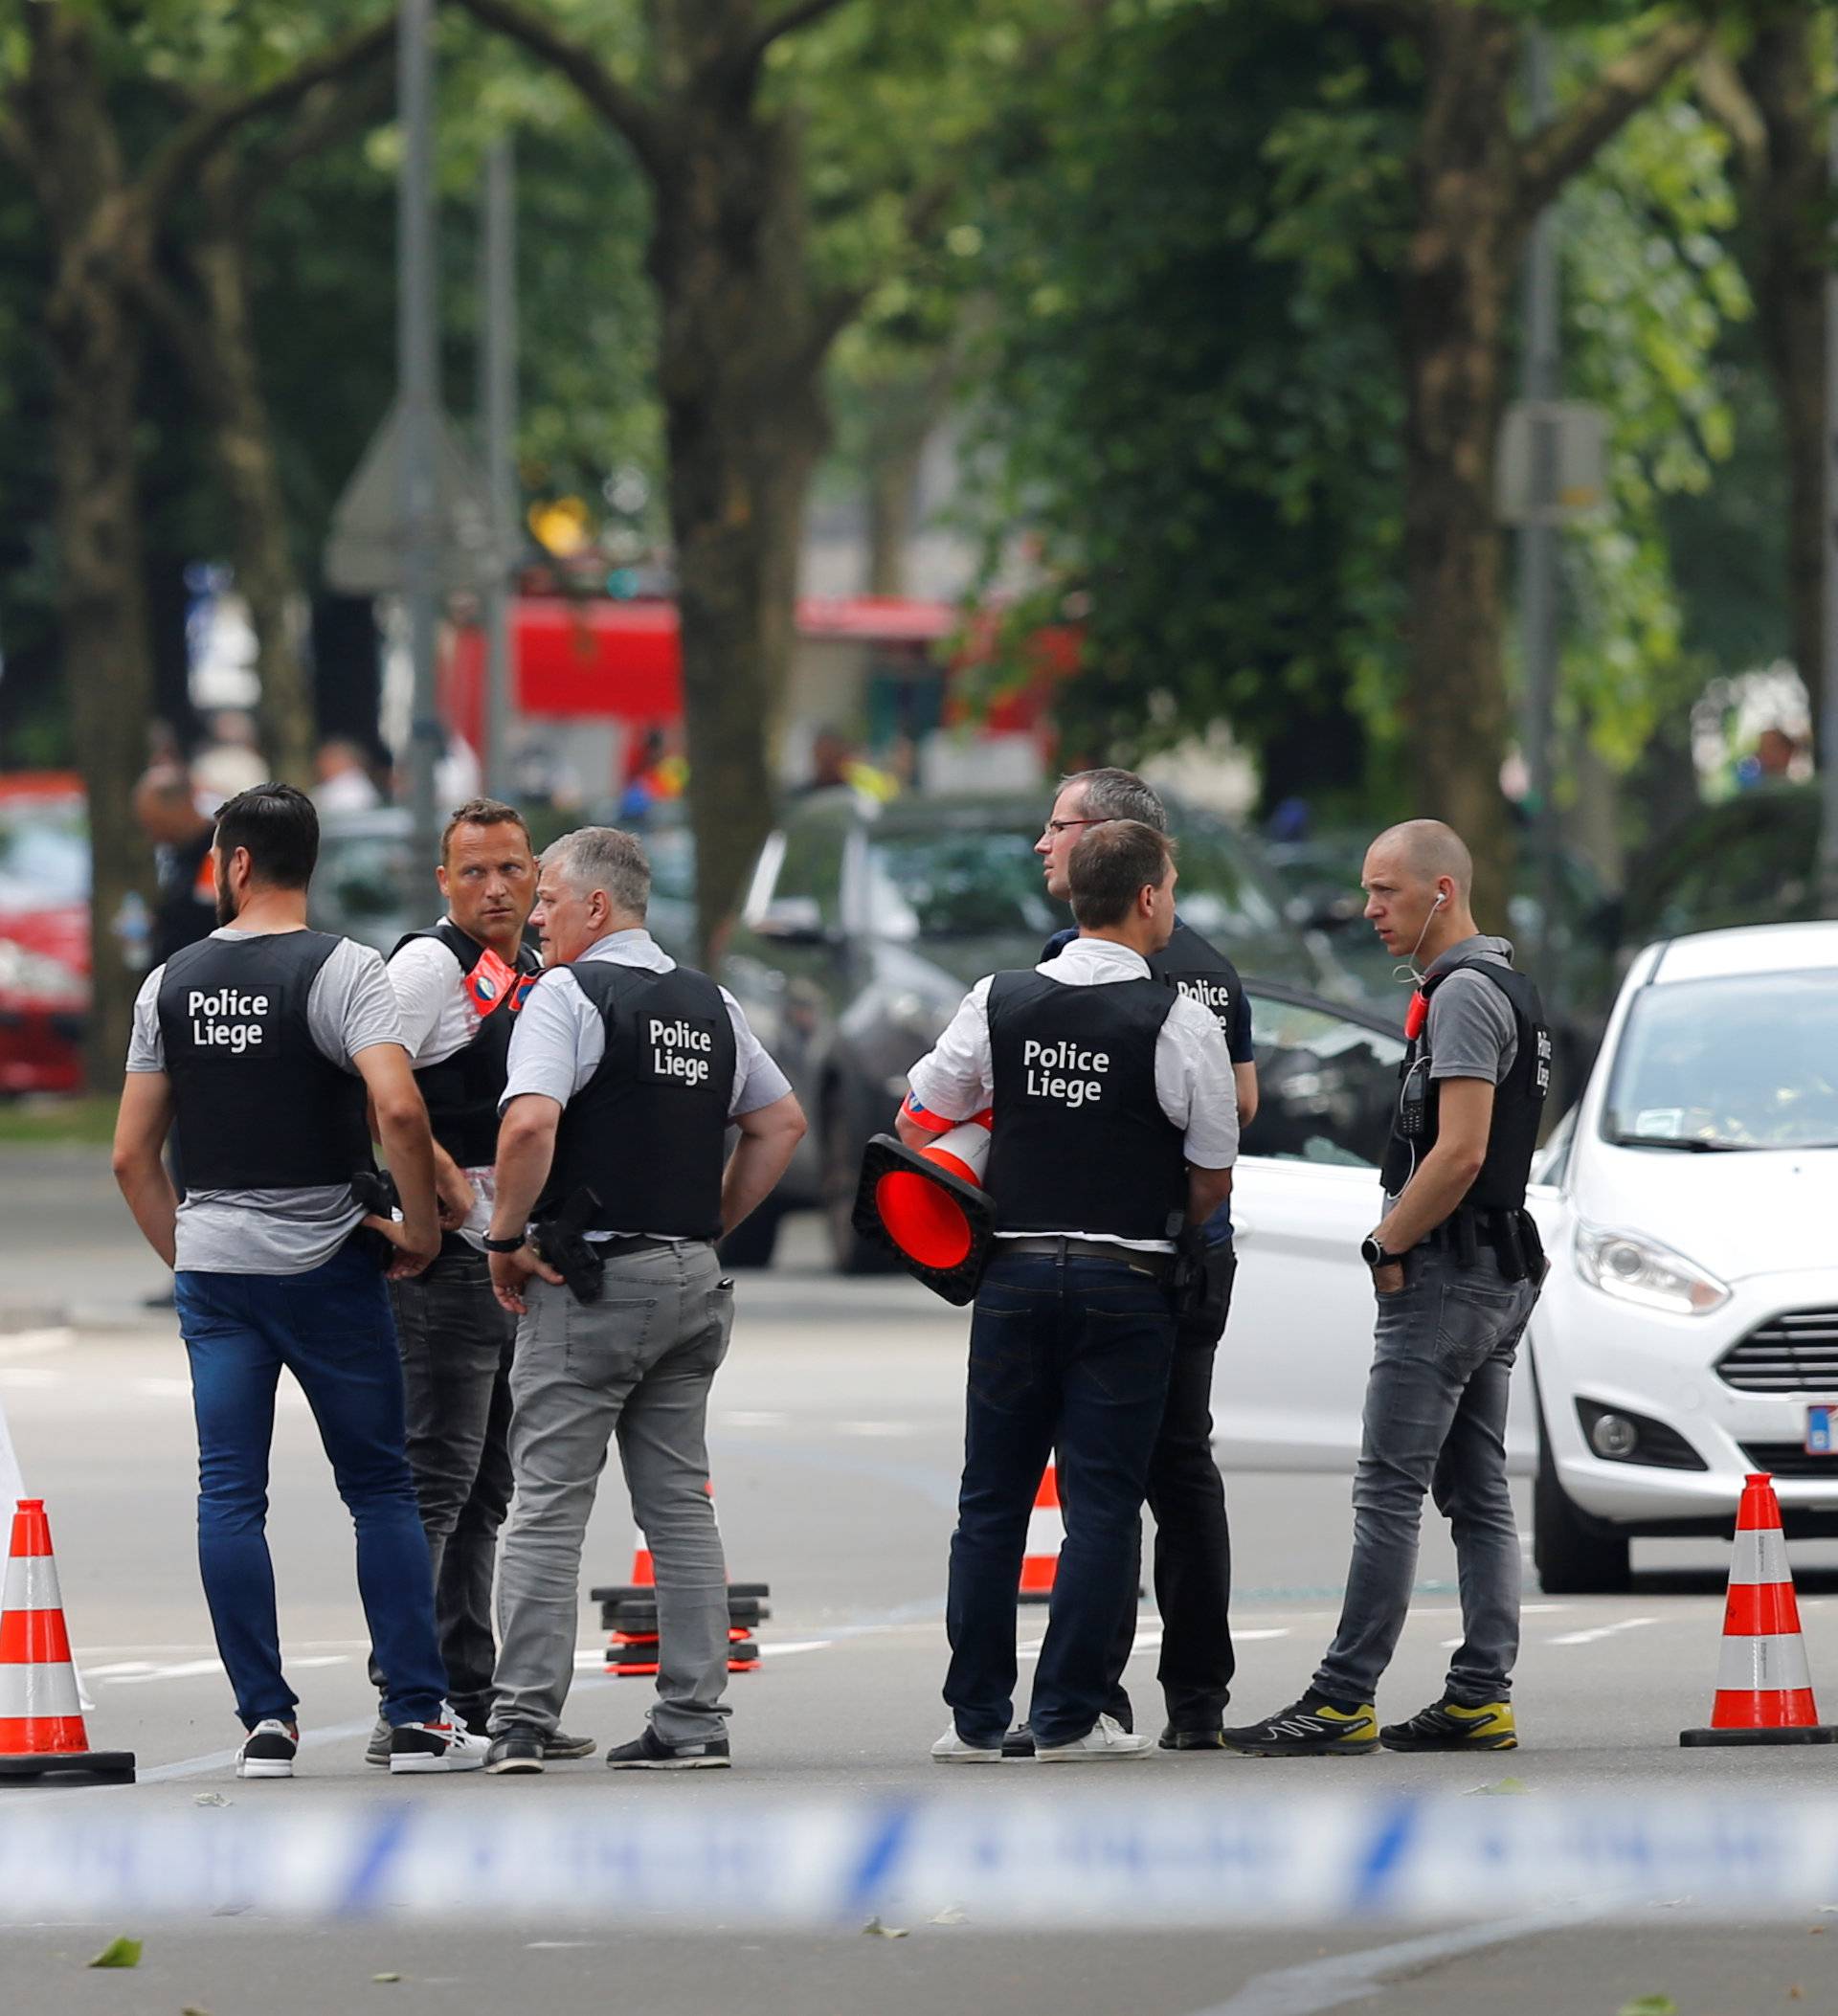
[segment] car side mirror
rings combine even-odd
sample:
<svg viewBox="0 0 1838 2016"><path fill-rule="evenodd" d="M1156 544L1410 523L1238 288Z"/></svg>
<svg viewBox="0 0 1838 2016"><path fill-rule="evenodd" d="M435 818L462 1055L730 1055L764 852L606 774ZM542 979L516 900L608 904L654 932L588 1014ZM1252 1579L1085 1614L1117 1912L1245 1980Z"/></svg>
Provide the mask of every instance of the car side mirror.
<svg viewBox="0 0 1838 2016"><path fill-rule="evenodd" d="M758 936L781 945L824 945L833 942L834 934L826 925L818 899L798 896L774 899L752 923L751 928Z"/></svg>

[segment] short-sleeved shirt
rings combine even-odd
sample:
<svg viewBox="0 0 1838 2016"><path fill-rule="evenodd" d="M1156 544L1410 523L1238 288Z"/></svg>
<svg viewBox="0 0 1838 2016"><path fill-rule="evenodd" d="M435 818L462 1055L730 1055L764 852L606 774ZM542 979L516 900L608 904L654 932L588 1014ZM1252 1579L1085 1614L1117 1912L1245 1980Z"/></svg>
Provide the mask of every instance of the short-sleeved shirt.
<svg viewBox="0 0 1838 2016"><path fill-rule="evenodd" d="M1154 1078L1157 1103L1165 1118L1183 1132L1183 1154L1189 1165L1209 1170L1228 1169L1236 1160L1239 1132L1235 1091L1223 1037L1215 1015L1192 998L1177 994L1155 1041ZM966 1120L989 1106L995 1089L988 1010L991 976L977 981L930 1053L914 1065L908 1079L912 1100L944 1120ZM1147 961L1131 948L1107 939L1081 937L1034 970L1067 986L1100 985L1151 977ZM1145 1250L1171 1250L1171 1241L1121 1241L1109 1234L1071 1226L1060 1228L1066 1236L1094 1238Z"/></svg>
<svg viewBox="0 0 1838 2016"><path fill-rule="evenodd" d="M1446 950L1425 971L1425 979L1439 979L1430 994L1425 1033L1432 1081L1455 1078L1482 1080L1499 1086L1513 1067L1518 1048L1516 1022L1506 995L1480 972L1449 973L1451 967L1477 960L1511 969L1513 950L1510 940L1477 933Z"/></svg>
<svg viewBox="0 0 1838 2016"><path fill-rule="evenodd" d="M179 1270L240 1274L291 1274L308 1271L331 1259L364 1215L347 1184L274 1190L189 1190L179 1204L176 1224L176 1265ZM373 949L344 939L314 977L308 999L308 1024L314 1044L330 1062L354 1072L357 1053L383 1042L402 1043L401 1016L381 957ZM129 1072L160 1072L167 1068L157 1005L164 966L150 972L137 996L126 1067ZM228 928L211 935L234 944L260 934Z"/></svg>
<svg viewBox="0 0 1838 2016"><path fill-rule="evenodd" d="M499 1109L520 1095L534 1094L549 1097L565 1108L591 1081L605 1054L605 1022L565 965L546 972L520 1010L510 1044L507 1080ZM729 1018L735 1043L735 1065L728 1110L736 1119L773 1103L791 1091L790 1082L763 1047L734 997L725 987L719 990ZM673 972L677 963L643 930L612 931L589 947L573 964L605 961L657 973ZM643 1226L589 1235L599 1238L652 1234Z"/></svg>

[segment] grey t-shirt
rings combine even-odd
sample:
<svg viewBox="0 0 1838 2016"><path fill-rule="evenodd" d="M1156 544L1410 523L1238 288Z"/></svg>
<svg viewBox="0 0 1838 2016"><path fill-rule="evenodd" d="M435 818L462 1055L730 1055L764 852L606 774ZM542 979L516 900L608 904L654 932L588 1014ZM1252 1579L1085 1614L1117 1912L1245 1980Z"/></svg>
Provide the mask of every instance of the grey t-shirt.
<svg viewBox="0 0 1838 2016"><path fill-rule="evenodd" d="M1461 1077L1501 1084L1515 1062L1517 1046L1516 1021L1504 992L1480 973L1464 971L1443 980L1430 995L1426 1033L1432 1081ZM1447 972L1452 965L1477 959L1508 969L1513 965L1513 944L1504 938L1476 933L1449 948L1426 969L1426 979Z"/></svg>
<svg viewBox="0 0 1838 2016"><path fill-rule="evenodd" d="M234 1274L296 1274L318 1267L334 1255L365 1213L352 1200L347 1184L281 1190L190 1190L179 1205L176 1226L177 1269ZM316 974L308 999L308 1021L313 1042L326 1058L349 1071L356 1053L378 1043L403 1042L399 1004L377 951L345 939ZM150 972L136 1000L126 1068L131 1072L163 1071L166 1065L157 1004L164 967ZM212 935L230 942L243 942L255 934L227 928Z"/></svg>

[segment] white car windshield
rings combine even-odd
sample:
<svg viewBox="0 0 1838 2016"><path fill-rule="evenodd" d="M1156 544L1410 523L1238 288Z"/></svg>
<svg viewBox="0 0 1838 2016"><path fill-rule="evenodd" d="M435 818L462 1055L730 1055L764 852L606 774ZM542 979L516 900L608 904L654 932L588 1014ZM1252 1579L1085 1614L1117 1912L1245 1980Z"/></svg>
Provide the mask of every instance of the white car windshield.
<svg viewBox="0 0 1838 2016"><path fill-rule="evenodd" d="M1838 971L1803 971L1729 976L1647 987L1636 997L1618 1049L1602 1128L1603 1138L1623 1146L1694 1152L1838 1147Z"/></svg>

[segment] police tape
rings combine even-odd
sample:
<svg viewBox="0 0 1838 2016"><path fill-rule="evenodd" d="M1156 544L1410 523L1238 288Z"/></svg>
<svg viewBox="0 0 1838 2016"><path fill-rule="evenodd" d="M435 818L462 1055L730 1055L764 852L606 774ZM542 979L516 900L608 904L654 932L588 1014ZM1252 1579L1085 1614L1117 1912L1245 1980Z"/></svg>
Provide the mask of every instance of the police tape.
<svg viewBox="0 0 1838 2016"><path fill-rule="evenodd" d="M748 1796L716 1811L594 1794L590 1803L558 1788L502 1802L305 1803L296 1791L222 1807L136 1811L133 1793L94 1793L34 1812L29 1798L0 1811L0 1919L11 1923L241 1914L311 1920L390 1915L796 1928L846 1928L871 1915L932 1914L954 1906L983 1927L1277 1925L1454 1921L1544 1909L1635 1915L1689 1902L1695 1915L1749 1920L1838 1910L1838 1803L1830 1799L1355 1797L1027 1795L997 1807L974 1799L793 1803Z"/></svg>

